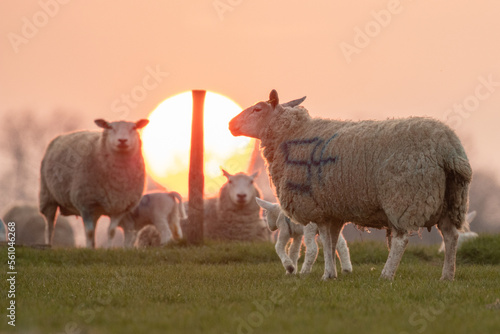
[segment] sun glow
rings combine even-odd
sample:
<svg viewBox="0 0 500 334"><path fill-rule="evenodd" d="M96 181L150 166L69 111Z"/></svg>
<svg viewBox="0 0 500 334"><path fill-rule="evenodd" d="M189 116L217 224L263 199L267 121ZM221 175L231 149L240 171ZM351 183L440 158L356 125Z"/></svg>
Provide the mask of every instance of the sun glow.
<svg viewBox="0 0 500 334"><path fill-rule="evenodd" d="M142 135L144 156L148 174L157 182L166 187L168 191L176 191L186 198L188 194L188 183L190 148L192 111L192 92L188 91L169 98L161 103L149 116L150 123L143 131ZM226 180L221 174L220 166L232 174L246 170L253 150L253 140L246 137L233 137L228 129L228 122L243 109L227 97L207 91L204 106L204 140L205 150L204 155L205 195L213 195L217 193L220 187Z"/></svg>

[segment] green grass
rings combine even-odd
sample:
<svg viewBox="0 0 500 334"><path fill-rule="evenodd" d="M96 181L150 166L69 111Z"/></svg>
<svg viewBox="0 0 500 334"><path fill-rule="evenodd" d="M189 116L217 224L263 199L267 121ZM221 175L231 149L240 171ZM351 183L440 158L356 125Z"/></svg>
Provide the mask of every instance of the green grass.
<svg viewBox="0 0 500 334"><path fill-rule="evenodd" d="M494 303L500 296L500 264L479 264L467 257L469 252L460 252L455 282L439 282L443 257L437 254L437 247L408 247L393 283L378 279L387 256L387 250L382 243L365 242L350 244L354 272L329 282L320 281L323 270L323 260L321 254L311 274L306 277L286 276L272 244L234 243L230 244L212 243L200 247L180 246L140 251L134 250L39 250L21 247L17 249L16 316L16 328L8 327L5 315L0 326L0 332L35 333L334 333L498 333L500 328L500 309ZM1 291L7 291L7 281L3 279L0 284ZM1 308L5 311L8 301L5 292ZM0 254L6 259L7 248L2 246ZM477 246L483 252L489 252L489 247ZM8 271L5 259L4 272Z"/></svg>

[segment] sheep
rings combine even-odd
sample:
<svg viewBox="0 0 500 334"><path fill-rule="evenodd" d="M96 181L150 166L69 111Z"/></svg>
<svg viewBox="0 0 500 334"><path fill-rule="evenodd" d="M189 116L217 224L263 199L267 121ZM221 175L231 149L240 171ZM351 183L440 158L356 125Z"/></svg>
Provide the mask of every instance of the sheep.
<svg viewBox="0 0 500 334"><path fill-rule="evenodd" d="M293 222L283 214L279 204L274 204L256 197L257 204L267 213L266 216L267 223L271 231L279 230L279 235L275 247L276 251L282 262L287 274L296 274L298 268L297 263L300 256L300 252L303 236L306 249L305 259L300 274L306 274L310 273L318 254L318 249L315 236L318 234L318 225L312 222L305 226ZM342 271L348 273L352 272L352 265L350 259L349 249L345 240L341 231L336 247L338 256L342 267ZM289 248L288 255L285 249L291 237L293 240Z"/></svg>
<svg viewBox="0 0 500 334"><path fill-rule="evenodd" d="M4 216L4 220L16 223L16 244L30 246L47 244L47 224L44 218L38 210L37 206L29 204L16 204L7 211ZM68 220L63 217L58 217L57 220L54 235L53 245L60 247L75 247L75 237L73 229Z"/></svg>
<svg viewBox="0 0 500 334"><path fill-rule="evenodd" d="M108 233L110 243L114 235L116 227L121 217L136 206L140 200L144 189L145 179L145 167L138 130L147 125L149 121L144 119L134 122L119 121L115 122L108 122L102 119L96 119L94 123L104 131L80 131L61 135L52 140L47 148L41 164L41 175L39 201L40 211L45 217L48 223L48 243L52 244L54 227L54 223L58 207L60 214L81 216L83 220L86 234L86 247L95 249L95 228L100 215L106 215L110 217L110 222Z"/></svg>
<svg viewBox="0 0 500 334"><path fill-rule="evenodd" d="M281 105L276 91L272 90L268 101L262 101L244 110L230 121L229 129L234 136L243 135L260 139L262 152L267 165L271 181L275 186L277 197L286 216L304 225L312 221L317 223L324 244L325 260L324 280L337 277L333 247L345 222L352 222L360 226L391 230L392 240L388 258L381 274L381 278L392 280L408 242L409 231L438 226L446 245L446 251L441 280L454 280L458 230L463 225L468 206L468 189L473 174L465 152L455 132L442 122L428 118L416 117L378 121L346 121L312 118L304 107L300 106L305 97Z"/></svg>
<svg viewBox="0 0 500 334"><path fill-rule="evenodd" d="M141 229L137 234L136 241L135 239L134 246L136 248L157 247L161 245L161 236L156 226L148 224Z"/></svg>
<svg viewBox="0 0 500 334"><path fill-rule="evenodd" d="M119 225L124 228L126 244L133 243L135 238L134 234L148 224L154 225L159 233L161 238L161 244L165 244L171 240L178 241L183 238L183 235L179 220L187 218L181 195L177 192L154 192L146 194L140 200L139 205L128 213L120 220ZM148 236L153 234L144 234ZM152 245L155 242L151 241Z"/></svg>
<svg viewBox="0 0 500 334"><path fill-rule="evenodd" d="M255 197L261 197L260 190L254 185L254 180L258 172L248 175L242 172L233 175L222 169L223 174L227 180L220 189L218 197L207 199L204 204L204 225L206 236L210 239L244 241L270 241L270 234L260 216L260 208L255 201Z"/></svg>
<svg viewBox="0 0 500 334"><path fill-rule="evenodd" d="M3 220L0 217L0 242L3 241L7 241L8 231L7 233L7 228Z"/></svg>
<svg viewBox="0 0 500 334"><path fill-rule="evenodd" d="M468 213L466 217L466 221L465 223L459 231L457 245L457 249L461 248L460 247L464 242L475 238L479 235L475 232L470 231L470 224L474 219L476 217L477 213L476 211L471 211L473 212ZM443 241L437 253L441 253L445 251L445 245L444 241Z"/></svg>

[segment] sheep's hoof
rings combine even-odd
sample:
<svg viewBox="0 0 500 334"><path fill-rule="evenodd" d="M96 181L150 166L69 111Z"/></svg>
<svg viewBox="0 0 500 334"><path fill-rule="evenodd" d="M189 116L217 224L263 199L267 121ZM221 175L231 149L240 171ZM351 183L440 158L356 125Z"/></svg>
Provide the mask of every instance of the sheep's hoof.
<svg viewBox="0 0 500 334"><path fill-rule="evenodd" d="M286 267L286 272L287 270L286 274L293 274L295 271L295 269L293 265L289 265L287 266Z"/></svg>
<svg viewBox="0 0 500 334"><path fill-rule="evenodd" d="M352 272L352 268L346 268L348 269L344 269L343 268L342 273L347 274L353 273Z"/></svg>
<svg viewBox="0 0 500 334"><path fill-rule="evenodd" d="M440 279L440 281L448 281L452 282L454 279L454 277L453 276L449 277L451 276L442 276Z"/></svg>
<svg viewBox="0 0 500 334"><path fill-rule="evenodd" d="M386 280L390 281L394 280L394 277L392 276L390 276L386 274L382 273L380 277L378 278L381 280Z"/></svg>
<svg viewBox="0 0 500 334"><path fill-rule="evenodd" d="M322 277L322 281L329 281L331 279L335 280L337 277L330 273L328 274L325 273Z"/></svg>

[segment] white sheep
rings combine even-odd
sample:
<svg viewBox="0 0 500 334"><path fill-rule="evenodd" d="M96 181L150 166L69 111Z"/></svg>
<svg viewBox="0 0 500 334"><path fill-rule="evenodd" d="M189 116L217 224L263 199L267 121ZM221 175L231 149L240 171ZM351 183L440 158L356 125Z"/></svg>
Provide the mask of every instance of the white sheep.
<svg viewBox="0 0 500 334"><path fill-rule="evenodd" d="M288 217L304 225L312 221L318 224L325 252L325 280L337 276L333 251L343 224L350 221L360 226L392 230L392 239L388 259L381 273L382 278L393 279L407 244L410 231L438 225L446 245L446 252L441 279L453 280L455 271L456 249L459 228L463 225L468 206L468 188L473 174L465 152L456 134L444 123L428 118L415 117L403 119L390 119L383 121L345 121L311 118L307 110L299 105L306 97L279 105L278 93L272 90L268 101L262 101L244 110L230 121L229 128L233 135L244 135L261 140L262 153L267 163L270 176L283 211Z"/></svg>
<svg viewBox="0 0 500 334"><path fill-rule="evenodd" d="M298 262L303 237L306 248L305 258L300 273L305 274L310 273L318 254L318 247L316 241L316 236L318 233L318 225L312 222L305 226L292 222L289 218L284 215L279 204L271 203L256 197L257 204L265 210L267 223L271 231L280 231L275 246L276 251L282 262L287 274L296 274L298 267ZM352 272L352 265L350 259L349 249L341 231L336 247L341 266L343 272ZM286 251L286 247L291 238L292 240L288 253Z"/></svg>
<svg viewBox="0 0 500 334"><path fill-rule="evenodd" d="M121 217L136 206L140 200L144 189L145 179L145 168L141 148L141 142L138 130L147 125L149 121L144 119L134 122L108 122L102 119L97 119L94 123L105 130L101 132L93 131L82 131L61 135L52 140L45 153L41 166L40 210L48 222L48 242L52 245L54 223L58 207L61 215L76 215L82 217L86 234L86 246L95 248L95 228L100 215L106 215L110 217L110 223L108 233L110 243L114 235L116 227Z"/></svg>
<svg viewBox="0 0 500 334"><path fill-rule="evenodd" d="M458 232L459 232L457 245L457 249L461 248L460 247L464 242L478 237L478 233L470 231L470 225L474 219L476 217L477 213L476 211L472 211L467 214L466 218L466 222ZM438 251L440 253L444 252L445 250L445 245L444 241L443 241Z"/></svg>
<svg viewBox="0 0 500 334"><path fill-rule="evenodd" d="M254 180L258 172L248 175L244 173L239 173L232 175L222 168L223 175L227 178L227 182L221 187L218 197L206 200L204 206L204 226L206 236L211 239L245 241L270 240L270 234L263 221L260 216L260 208L255 201L255 197L261 197L260 190L254 185Z"/></svg>
<svg viewBox="0 0 500 334"><path fill-rule="evenodd" d="M138 205L121 219L118 225L124 228L126 243L128 245L134 242L135 234L144 227L149 224L154 225L160 234L161 244L165 244L171 240L178 241L183 238L183 235L180 223L181 219L187 218L181 195L177 192L154 192L143 195Z"/></svg>
<svg viewBox="0 0 500 334"><path fill-rule="evenodd" d="M27 204L16 204L7 211L4 216L4 220L10 222L15 222L16 231L16 244L21 245L26 245L30 246L37 245L43 245L47 244L47 224L44 218L40 213L38 209L35 205ZM58 217L57 220L54 233L53 245L60 247L75 247L76 244L74 232L72 227L68 220L64 217Z"/></svg>

